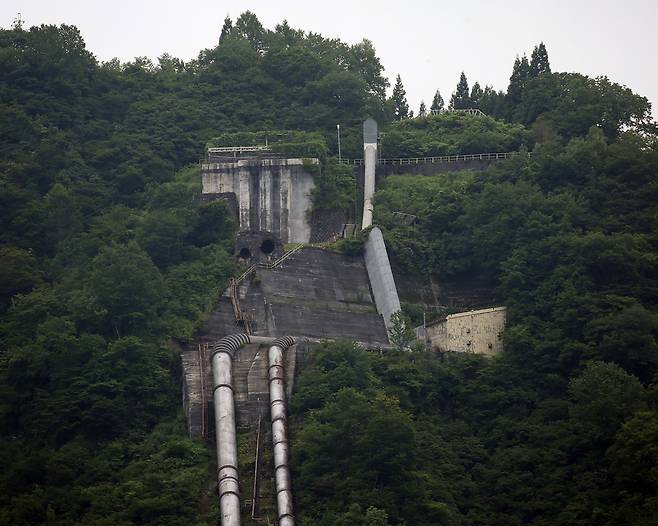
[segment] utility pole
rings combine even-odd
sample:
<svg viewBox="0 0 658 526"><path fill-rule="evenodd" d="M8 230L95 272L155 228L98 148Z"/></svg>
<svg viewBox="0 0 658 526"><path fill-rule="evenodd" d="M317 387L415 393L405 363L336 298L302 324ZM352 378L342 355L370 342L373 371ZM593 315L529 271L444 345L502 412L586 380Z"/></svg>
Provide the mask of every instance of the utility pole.
<svg viewBox="0 0 658 526"><path fill-rule="evenodd" d="M337 133L338 147L338 155L339 165L341 162L341 151L340 132L340 124L338 124L336 125L337 129Z"/></svg>

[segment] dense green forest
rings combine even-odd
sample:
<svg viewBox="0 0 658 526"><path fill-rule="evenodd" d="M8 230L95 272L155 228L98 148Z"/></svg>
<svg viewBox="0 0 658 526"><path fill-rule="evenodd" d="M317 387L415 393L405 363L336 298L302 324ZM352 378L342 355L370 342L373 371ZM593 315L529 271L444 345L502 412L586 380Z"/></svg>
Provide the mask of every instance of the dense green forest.
<svg viewBox="0 0 658 526"><path fill-rule="evenodd" d="M503 356L488 360L473 356L438 357L420 352L368 353L345 341L322 346L300 380L292 405L294 488L301 525L658 525L658 232L658 136L648 100L606 79L551 71L544 44L515 62L506 93L460 79L448 106L481 108L487 117L447 113L411 119L400 77L391 87L370 41L350 45L281 24L269 31L248 11L233 22L227 19L215 46L188 63L164 54L155 65L147 58L100 63L86 47L78 29L69 25L0 29L0 503L0 525L99 526L215 524L217 518L210 453L203 443L188 439L180 409L180 366L175 342L189 340L237 268L231 256L236 225L221 202L201 203L198 162L206 144L226 133L297 130L316 136L328 161L336 152L335 123L344 129L343 156L359 158L362 118L373 115L387 133L381 148L388 157L519 150L519 155L482 173L466 172L434 177L390 176L376 195L375 212L396 265L417 276L482 276L492 282L510 310ZM343 206L353 183L347 172L327 161L314 206ZM392 211L414 213L420 220L414 228L396 223ZM433 111L444 108L443 97L429 85Z"/></svg>
<svg viewBox="0 0 658 526"><path fill-rule="evenodd" d="M304 524L575 525L650 525L658 518L658 343L657 276L658 150L636 134L628 134L608 143L601 130L595 128L585 137L538 145L531 156L525 154L481 173L466 172L437 176L390 176L375 196L375 221L383 225L390 255L404 271L421 276L433 273L444 279L474 275L490 280L510 312L503 355L493 359L465 355L444 357L443 362L423 352L374 355L345 344L325 347L319 354L314 369L303 372L293 403L297 428L292 448L296 470L294 480ZM401 225L390 212L401 210L419 216L416 226Z"/></svg>

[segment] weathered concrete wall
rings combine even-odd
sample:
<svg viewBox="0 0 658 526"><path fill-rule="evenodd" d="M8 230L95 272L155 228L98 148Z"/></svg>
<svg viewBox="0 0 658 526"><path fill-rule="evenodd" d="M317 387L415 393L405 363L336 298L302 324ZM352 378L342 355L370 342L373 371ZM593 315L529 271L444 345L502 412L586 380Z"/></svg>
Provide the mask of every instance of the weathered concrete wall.
<svg viewBox="0 0 658 526"><path fill-rule="evenodd" d="M449 309L453 312L462 312L486 308L492 305L502 304L502 300L496 292L496 284L479 276L466 276L448 279L434 275L426 276L420 276L409 274L402 266L396 266L395 256L391 254L391 263L394 277L398 290L399 297L401 302L415 304L429 311L436 310Z"/></svg>
<svg viewBox="0 0 658 526"><path fill-rule="evenodd" d="M341 209L314 209L311 215L311 236L310 243L318 243L332 241L339 238L342 232L343 225L348 222L348 214L347 210Z"/></svg>
<svg viewBox="0 0 658 526"><path fill-rule="evenodd" d="M454 314L447 316L446 319L427 326L426 331L426 337L432 347L441 351L460 352L489 355L494 355L503 350L502 332L506 322L506 306L485 309Z"/></svg>
<svg viewBox="0 0 658 526"><path fill-rule="evenodd" d="M368 276L362 259L349 257L316 248L305 248L295 253L278 267L270 270L258 270L253 279L242 284L239 291L242 311L251 313L255 321L252 326L255 335L272 336L290 335L314 338L340 338L358 341L365 344L386 345L388 341L382 318L377 312L368 285Z"/></svg>
<svg viewBox="0 0 658 526"><path fill-rule="evenodd" d="M311 229L308 219L308 212L311 208L310 194L314 186L313 176L305 170L303 159L245 159L232 162L210 162L202 164L202 182L204 194L218 194L233 193L237 199L240 230L263 231L273 232L284 243L310 242ZM310 159L311 163L318 164L318 159Z"/></svg>
<svg viewBox="0 0 658 526"><path fill-rule="evenodd" d="M287 335L317 339L325 338L354 340L371 347L388 345L387 334L382 317L377 313L368 283L368 276L363 260L315 248L304 248L293 254L278 267L271 269L260 269L240 285L238 292L241 310L252 316L251 328L254 335L276 337ZM201 436L204 420L202 370L206 371L206 386L213 385L209 378L210 364L198 353L199 345L210 344L227 335L244 331L236 322L231 301L226 291L196 336L196 341L185 345L182 354L184 376L183 395L190 436ZM252 423L261 415L268 415L267 378L267 349L254 344L244 346L233 360L237 417L240 425ZM308 344L297 344L294 355L285 358L291 362L286 374L295 372L295 363L302 360ZM287 389L292 389L292 376L286 380ZM206 399L211 402L213 394L206 391Z"/></svg>
<svg viewBox="0 0 658 526"><path fill-rule="evenodd" d="M386 327L390 329L391 323L391 316L401 309L396 287L386 249L382 233L378 227L374 227L370 232L365 243L365 261L369 279L377 310L382 315Z"/></svg>
<svg viewBox="0 0 658 526"><path fill-rule="evenodd" d="M249 265L257 262L264 263L268 263L273 261L284 253L284 248L279 240L269 232L242 231L237 234L234 253L243 263Z"/></svg>

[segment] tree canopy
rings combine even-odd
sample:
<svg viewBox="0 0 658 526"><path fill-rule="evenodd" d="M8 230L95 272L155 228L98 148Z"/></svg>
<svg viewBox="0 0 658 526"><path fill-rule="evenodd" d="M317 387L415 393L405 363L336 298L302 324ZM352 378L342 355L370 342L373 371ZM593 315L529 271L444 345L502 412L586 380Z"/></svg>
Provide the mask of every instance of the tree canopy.
<svg viewBox="0 0 658 526"><path fill-rule="evenodd" d="M0 524L69 526L217 524L219 514L210 481L213 471L210 450L187 437L180 407L180 361L176 346L188 343L238 269L231 254L237 223L223 203L201 201L198 161L208 144L258 144L264 134L283 129L274 150L321 156L312 204L317 208L340 209L352 202L355 177L352 167L335 163L335 125L340 122L344 156L361 156L361 120L372 115L382 126L381 154L394 158L513 150L519 154L484 171L422 176L398 175L378 183L374 210L396 269L415 278L485 280L509 312L504 352L493 360L471 355L438 356L412 349L407 314L422 313L424 306L404 304L395 336L399 349L384 353L368 352L350 342L322 342L299 377L291 404L292 470L300 525L631 525L653 524L657 515L658 410L657 137L649 100L608 79L552 71L544 43L515 62L507 93L461 78L450 107L479 107L487 116L445 113L412 120L400 76L387 99L388 81L370 40L349 44L290 27L286 20L270 30L248 11L218 27L217 45L186 62L165 53L157 59L98 62L74 25L0 29L0 460ZM359 258L364 242L359 238L342 242L343 252ZM417 216L415 225L402 225L393 214L401 211ZM444 102L437 89L430 109L443 110Z"/></svg>

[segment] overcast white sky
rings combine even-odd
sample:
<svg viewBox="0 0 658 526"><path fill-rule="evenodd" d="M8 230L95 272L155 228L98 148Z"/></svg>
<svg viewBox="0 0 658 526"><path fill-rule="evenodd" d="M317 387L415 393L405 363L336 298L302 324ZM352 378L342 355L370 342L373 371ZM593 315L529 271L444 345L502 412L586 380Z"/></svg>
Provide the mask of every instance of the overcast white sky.
<svg viewBox="0 0 658 526"><path fill-rule="evenodd" d="M354 43L366 38L372 41L392 84L397 74L401 75L411 107L416 111L422 98L429 104L437 87L447 101L463 69L472 85L475 80L498 89L506 89L515 56L531 52L534 45L543 40L547 47L552 70L578 72L593 76L604 75L649 98L653 105L654 118L658 115L658 74L656 55L658 48L658 0L407 0L368 2L333 0L322 2L287 0L178 0L2 0L0 7L0 27L8 28L19 11L26 25L68 23L79 27L89 49L102 61L117 57L124 62L140 55L155 59L165 51L184 60L195 57L201 49L215 45L226 14L234 20L246 9L255 12L265 27L272 28L284 19L293 27Z"/></svg>

